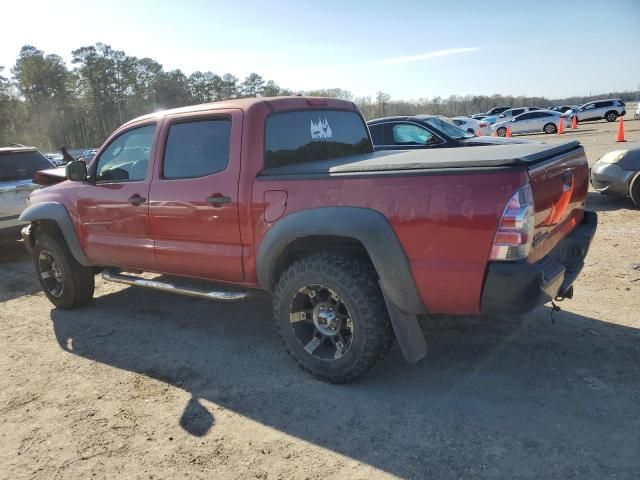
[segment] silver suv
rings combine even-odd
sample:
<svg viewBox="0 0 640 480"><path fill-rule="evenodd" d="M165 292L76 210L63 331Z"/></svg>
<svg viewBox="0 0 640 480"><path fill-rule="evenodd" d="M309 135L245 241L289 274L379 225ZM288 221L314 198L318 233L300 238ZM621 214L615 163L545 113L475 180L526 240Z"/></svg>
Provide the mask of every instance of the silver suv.
<svg viewBox="0 0 640 480"><path fill-rule="evenodd" d="M29 194L40 186L32 182L32 178L36 171L54 168L53 164L35 148L16 144L0 145L0 240L19 238L19 230L25 224L17 219L26 207Z"/></svg>
<svg viewBox="0 0 640 480"><path fill-rule="evenodd" d="M616 121L618 117L626 115L625 104L621 99L610 99L608 100L600 100L587 103L579 107L578 109L570 111L566 113L571 116L576 115L579 122L588 121L592 121L604 119L610 122Z"/></svg>

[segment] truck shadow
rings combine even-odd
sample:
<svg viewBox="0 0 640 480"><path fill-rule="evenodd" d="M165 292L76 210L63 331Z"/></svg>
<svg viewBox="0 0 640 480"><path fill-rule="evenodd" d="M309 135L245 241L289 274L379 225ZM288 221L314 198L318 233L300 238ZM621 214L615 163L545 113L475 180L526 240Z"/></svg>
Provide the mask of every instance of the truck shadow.
<svg viewBox="0 0 640 480"><path fill-rule="evenodd" d="M243 303L219 304L133 288L98 297L91 306L79 311L51 311L54 332L61 348L76 355L162 381L188 391L192 397L182 412L176 412L176 423L196 437L215 431L216 419L199 401L204 399L283 432L402 477L421 478L439 471L435 478L466 473L470 464L503 477L517 477L524 461L542 478L558 472L557 466L567 465L567 474L583 476L600 472L600 479L628 465L637 465L640 381L640 330L564 312L556 313L556 324L550 323L550 309L542 308L524 318L496 321L462 318L433 317L423 325L431 347L428 357L416 365L407 365L395 346L383 363L358 383L340 386L321 383L300 372L286 355L272 327L270 299L263 294Z"/></svg>

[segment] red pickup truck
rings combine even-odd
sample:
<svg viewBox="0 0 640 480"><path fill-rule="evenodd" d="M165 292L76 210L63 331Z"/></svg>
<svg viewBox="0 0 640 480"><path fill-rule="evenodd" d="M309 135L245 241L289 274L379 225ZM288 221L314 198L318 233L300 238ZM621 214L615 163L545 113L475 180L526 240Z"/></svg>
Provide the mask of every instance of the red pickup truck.
<svg viewBox="0 0 640 480"><path fill-rule="evenodd" d="M535 143L438 150L375 152L363 117L352 102L322 98L286 97L232 100L153 113L127 122L106 141L89 165L78 161L67 165L66 180L33 193L21 219L31 223L22 232L45 294L57 308L74 308L90 302L94 291L94 275L100 272L108 280L224 301L242 300L255 288L272 292L275 324L288 352L305 371L330 382L349 382L372 368L388 351L395 336L406 359L414 363L426 354L426 343L417 319L424 314L520 314L551 300L572 297L572 284L581 269L597 224L596 214L584 210L588 184L588 164L579 142L548 145ZM164 274L161 278L150 278L150 272Z"/></svg>

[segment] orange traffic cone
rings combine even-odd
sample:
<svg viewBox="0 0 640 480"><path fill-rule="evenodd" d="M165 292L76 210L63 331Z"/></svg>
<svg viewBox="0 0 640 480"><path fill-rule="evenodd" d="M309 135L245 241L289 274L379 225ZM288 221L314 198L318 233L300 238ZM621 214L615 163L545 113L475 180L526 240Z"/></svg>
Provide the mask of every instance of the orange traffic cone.
<svg viewBox="0 0 640 480"><path fill-rule="evenodd" d="M564 133L564 119L561 117L560 116L558 127L558 135L559 135Z"/></svg>
<svg viewBox="0 0 640 480"><path fill-rule="evenodd" d="M506 137L510 137L512 136L511 132L511 128L509 124L507 127L505 138Z"/></svg>
<svg viewBox="0 0 640 480"><path fill-rule="evenodd" d="M571 128L573 129L577 129L577 115L573 115L572 120Z"/></svg>
<svg viewBox="0 0 640 480"><path fill-rule="evenodd" d="M624 142L626 141L624 137L624 131L623 118L621 115L620 118L619 125L616 138L616 142Z"/></svg>

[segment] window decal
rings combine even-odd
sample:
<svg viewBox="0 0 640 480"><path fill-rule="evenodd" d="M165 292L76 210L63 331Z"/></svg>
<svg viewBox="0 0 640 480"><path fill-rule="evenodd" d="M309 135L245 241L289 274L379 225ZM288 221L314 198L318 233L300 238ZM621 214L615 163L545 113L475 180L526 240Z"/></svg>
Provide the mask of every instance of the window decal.
<svg viewBox="0 0 640 480"><path fill-rule="evenodd" d="M323 120L319 118L317 123L310 119L310 133L312 139L328 139L333 137L332 130L328 122L326 116Z"/></svg>

